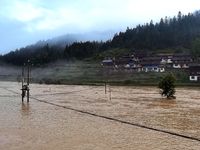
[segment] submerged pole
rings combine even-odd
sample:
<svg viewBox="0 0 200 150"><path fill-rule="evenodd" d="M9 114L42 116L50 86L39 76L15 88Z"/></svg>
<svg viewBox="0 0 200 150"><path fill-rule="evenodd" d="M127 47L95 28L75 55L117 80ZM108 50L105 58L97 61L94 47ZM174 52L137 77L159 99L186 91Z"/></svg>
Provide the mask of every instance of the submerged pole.
<svg viewBox="0 0 200 150"><path fill-rule="evenodd" d="M110 97L110 101L112 99L111 94L111 87L109 87Z"/></svg>
<svg viewBox="0 0 200 150"><path fill-rule="evenodd" d="M106 93L106 82L105 84L105 95Z"/></svg>
<svg viewBox="0 0 200 150"><path fill-rule="evenodd" d="M29 89L30 75L30 61L28 59L28 67L27 80L27 102L29 102Z"/></svg>
<svg viewBox="0 0 200 150"><path fill-rule="evenodd" d="M30 92L29 94L30 88L29 90L30 76L30 62L28 59L27 69L28 67L27 71L27 75L25 69L25 67L23 67L22 70L22 90L21 88L22 92L22 103L24 100L25 95L26 97L26 90L27 92L27 102L29 102L29 98ZM26 82L27 82L27 84L23 84ZM25 66L25 64L23 65Z"/></svg>
<svg viewBox="0 0 200 150"><path fill-rule="evenodd" d="M24 68L22 68L22 90L21 88L22 92L22 101L23 103L24 93L23 87L24 85Z"/></svg>

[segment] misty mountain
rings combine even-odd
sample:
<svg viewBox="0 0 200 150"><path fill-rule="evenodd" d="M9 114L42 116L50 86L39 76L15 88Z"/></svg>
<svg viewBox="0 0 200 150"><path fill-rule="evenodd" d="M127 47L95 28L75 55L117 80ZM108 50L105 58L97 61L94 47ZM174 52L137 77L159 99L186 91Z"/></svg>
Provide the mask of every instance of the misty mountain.
<svg viewBox="0 0 200 150"><path fill-rule="evenodd" d="M94 41L104 42L108 40L113 38L113 37L116 32L117 31L112 30L109 30L107 31L102 32L98 31L94 31L82 34L67 34L56 37L46 40L41 40L32 45L27 46L27 48L32 49L36 49L36 48L45 46L47 43L50 46L58 45L62 48L64 49L67 46L65 45L70 45L75 42L79 42Z"/></svg>
<svg viewBox="0 0 200 150"><path fill-rule="evenodd" d="M115 32L111 30L108 31L102 32L95 31L83 34L67 34L49 39L47 40L41 40L37 42L34 44L23 47L14 51L12 51L2 56L1 56L0 60L16 65L23 65L27 60L31 60L35 65L39 65L53 61L55 61L58 59L63 59L65 56L65 48L71 46L72 48L73 43L81 43L83 46L86 42L86 46L89 42L89 48L96 47L100 47L98 46L94 46L94 45L105 42L107 40L112 38ZM93 44L90 44L89 40L90 41L94 41ZM90 57L91 56L95 53L91 53Z"/></svg>

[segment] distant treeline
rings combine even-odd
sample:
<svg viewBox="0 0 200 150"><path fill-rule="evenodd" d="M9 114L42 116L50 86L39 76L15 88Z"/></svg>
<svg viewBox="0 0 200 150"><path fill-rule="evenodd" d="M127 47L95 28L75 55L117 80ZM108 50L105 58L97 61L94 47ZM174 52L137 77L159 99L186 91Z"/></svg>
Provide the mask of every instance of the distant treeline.
<svg viewBox="0 0 200 150"><path fill-rule="evenodd" d="M139 24L136 28L131 28L127 27L127 30L114 35L113 39L105 42L92 41L84 42L79 42L69 43L60 41L52 45L47 44L41 46L35 45L27 46L26 48L22 48L18 50L13 51L0 57L0 59L8 63L16 65L23 65L27 60L31 60L35 65L40 65L48 63L55 61L59 59L77 59L81 60L85 58L93 57L93 56L105 51L110 50L114 48L122 48L142 50L147 49L153 51L159 49L163 49L179 47L190 49L192 50L194 45L194 41L196 41L196 45L198 45L197 41L200 42L200 34L200 14L198 10L194 13L189 13L188 15L184 15L180 12L178 12L178 15L172 18L164 17L166 18L161 18L159 23L154 24L153 20L152 20L144 25ZM63 45L67 45L64 48Z"/></svg>

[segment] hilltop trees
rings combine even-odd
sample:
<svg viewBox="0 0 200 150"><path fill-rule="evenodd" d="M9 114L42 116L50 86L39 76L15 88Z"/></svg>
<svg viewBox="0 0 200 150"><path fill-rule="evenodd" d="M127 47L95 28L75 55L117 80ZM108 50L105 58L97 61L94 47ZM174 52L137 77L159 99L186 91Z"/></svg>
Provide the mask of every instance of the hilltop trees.
<svg viewBox="0 0 200 150"><path fill-rule="evenodd" d="M76 42L71 45L68 46L68 44L65 48L64 53L65 58L69 59L71 58L82 59L86 58L91 57L97 53L98 53L100 49L100 45L102 45L98 42L92 42L86 41L88 42Z"/></svg>
<svg viewBox="0 0 200 150"><path fill-rule="evenodd" d="M192 43L192 53L194 57L194 58L198 60L198 59L200 56L200 38L195 39Z"/></svg>
<svg viewBox="0 0 200 150"><path fill-rule="evenodd" d="M162 79L159 81L158 86L158 87L161 91L161 95L167 97L167 99L171 99L176 97L174 96L175 92L175 86L176 78L172 73L168 73L164 75L163 75Z"/></svg>
<svg viewBox="0 0 200 150"><path fill-rule="evenodd" d="M152 50L166 48L172 48L178 46L189 48L190 48L191 42L194 39L200 37L200 15L197 11L193 14L183 15L179 10L177 17L175 15L173 18L169 18L165 17L165 19L161 18L159 23L154 24L152 20L144 25L139 25L135 28L131 29L129 28L123 33L121 32L113 37L112 44L113 47L126 47L126 46L139 49L147 49Z"/></svg>
<svg viewBox="0 0 200 150"><path fill-rule="evenodd" d="M28 48L22 48L19 50L11 51L10 53L6 54L3 56L3 60L8 63L16 65L22 65L29 60L35 65L39 65L49 63L58 59L62 58L63 50L58 46L50 46L47 44L43 46L35 49L31 49L27 47Z"/></svg>

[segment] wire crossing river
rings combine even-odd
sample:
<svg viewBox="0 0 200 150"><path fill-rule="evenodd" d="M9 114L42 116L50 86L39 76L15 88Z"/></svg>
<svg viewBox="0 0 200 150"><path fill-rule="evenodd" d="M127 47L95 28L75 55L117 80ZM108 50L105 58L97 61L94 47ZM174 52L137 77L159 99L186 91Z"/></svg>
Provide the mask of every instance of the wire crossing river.
<svg viewBox="0 0 200 150"><path fill-rule="evenodd" d="M44 150L49 149L59 149L63 150L70 149L92 149L90 150L99 149L105 150L118 149L145 149L149 150L156 149L200 149L200 109L199 88L176 88L176 95L177 99L173 100L167 100L159 95L157 87L116 87L110 86L111 92L106 94L103 86L83 86L61 85L46 85L30 84L30 102L21 103L21 83L0 82L0 149L7 150L12 149L40 149Z"/></svg>

